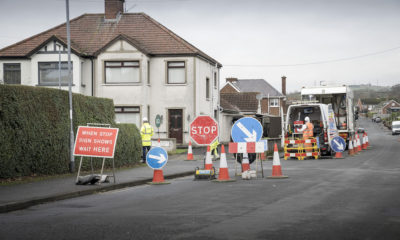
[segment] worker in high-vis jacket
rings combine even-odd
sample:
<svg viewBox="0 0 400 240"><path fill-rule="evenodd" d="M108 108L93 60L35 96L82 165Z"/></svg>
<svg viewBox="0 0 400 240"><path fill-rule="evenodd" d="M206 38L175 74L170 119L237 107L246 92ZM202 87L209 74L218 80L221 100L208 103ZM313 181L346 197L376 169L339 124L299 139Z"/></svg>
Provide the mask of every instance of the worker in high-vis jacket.
<svg viewBox="0 0 400 240"><path fill-rule="evenodd" d="M218 151L218 147L219 143L218 140L215 140L210 146L211 155L215 157L215 159L218 159L219 157Z"/></svg>
<svg viewBox="0 0 400 240"><path fill-rule="evenodd" d="M307 117L305 117L305 123L300 130L303 134L303 139L305 140L309 139L313 137L313 131L314 127L312 123L311 124L310 119L307 115ZM310 143L306 143L304 144L306 152L312 152L312 144Z"/></svg>
<svg viewBox="0 0 400 240"><path fill-rule="evenodd" d="M153 127L149 124L148 120L145 116L143 119L143 122L140 133L141 133L142 145L142 155L143 153L142 163L145 163L146 161L146 157L147 153L150 149L151 145L151 138L154 133Z"/></svg>

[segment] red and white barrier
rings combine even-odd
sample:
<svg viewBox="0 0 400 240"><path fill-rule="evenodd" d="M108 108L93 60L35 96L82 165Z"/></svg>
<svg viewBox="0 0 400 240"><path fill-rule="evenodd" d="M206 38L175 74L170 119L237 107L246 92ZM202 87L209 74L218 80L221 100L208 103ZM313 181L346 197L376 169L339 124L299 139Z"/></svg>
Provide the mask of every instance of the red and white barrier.
<svg viewBox="0 0 400 240"><path fill-rule="evenodd" d="M243 142L235 143L237 142L233 142L229 143L229 153L262 153L266 151L266 147L264 142L246 142L248 143Z"/></svg>

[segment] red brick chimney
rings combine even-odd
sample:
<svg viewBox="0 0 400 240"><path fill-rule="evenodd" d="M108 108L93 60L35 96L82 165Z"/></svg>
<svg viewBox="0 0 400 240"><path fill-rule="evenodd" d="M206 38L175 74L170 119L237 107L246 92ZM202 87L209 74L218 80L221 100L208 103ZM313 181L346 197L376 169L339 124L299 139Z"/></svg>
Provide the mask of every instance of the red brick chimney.
<svg viewBox="0 0 400 240"><path fill-rule="evenodd" d="M286 76L282 76L282 93L285 97L286 95Z"/></svg>
<svg viewBox="0 0 400 240"><path fill-rule="evenodd" d="M119 13L122 14L124 11L124 1L126 0L105 0L105 19L109 20L116 19Z"/></svg>
<svg viewBox="0 0 400 240"><path fill-rule="evenodd" d="M226 78L226 82L231 82L232 83L237 82L238 79L237 78L229 77L231 78Z"/></svg>

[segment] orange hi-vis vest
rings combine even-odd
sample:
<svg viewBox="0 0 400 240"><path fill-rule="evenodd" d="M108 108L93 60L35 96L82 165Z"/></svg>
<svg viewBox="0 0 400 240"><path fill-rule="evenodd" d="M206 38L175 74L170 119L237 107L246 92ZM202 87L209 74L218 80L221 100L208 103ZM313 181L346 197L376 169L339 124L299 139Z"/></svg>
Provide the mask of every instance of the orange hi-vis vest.
<svg viewBox="0 0 400 240"><path fill-rule="evenodd" d="M303 132L303 138L306 139L313 137L313 128L314 128L312 123L308 122L306 124L306 128Z"/></svg>

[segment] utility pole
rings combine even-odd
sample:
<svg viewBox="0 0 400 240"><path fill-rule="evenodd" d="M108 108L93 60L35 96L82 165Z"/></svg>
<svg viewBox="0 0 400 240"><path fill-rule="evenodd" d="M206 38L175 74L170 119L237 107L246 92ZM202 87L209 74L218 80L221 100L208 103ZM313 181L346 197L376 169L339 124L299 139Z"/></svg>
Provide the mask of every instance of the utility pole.
<svg viewBox="0 0 400 240"><path fill-rule="evenodd" d="M74 172L75 168L74 156L73 154L74 142L73 121L72 99L72 83L71 62L71 46L70 33L69 12L69 0L66 0L66 19L67 35L68 55L68 77L69 97L69 103L70 131L70 158L69 169L71 173Z"/></svg>

